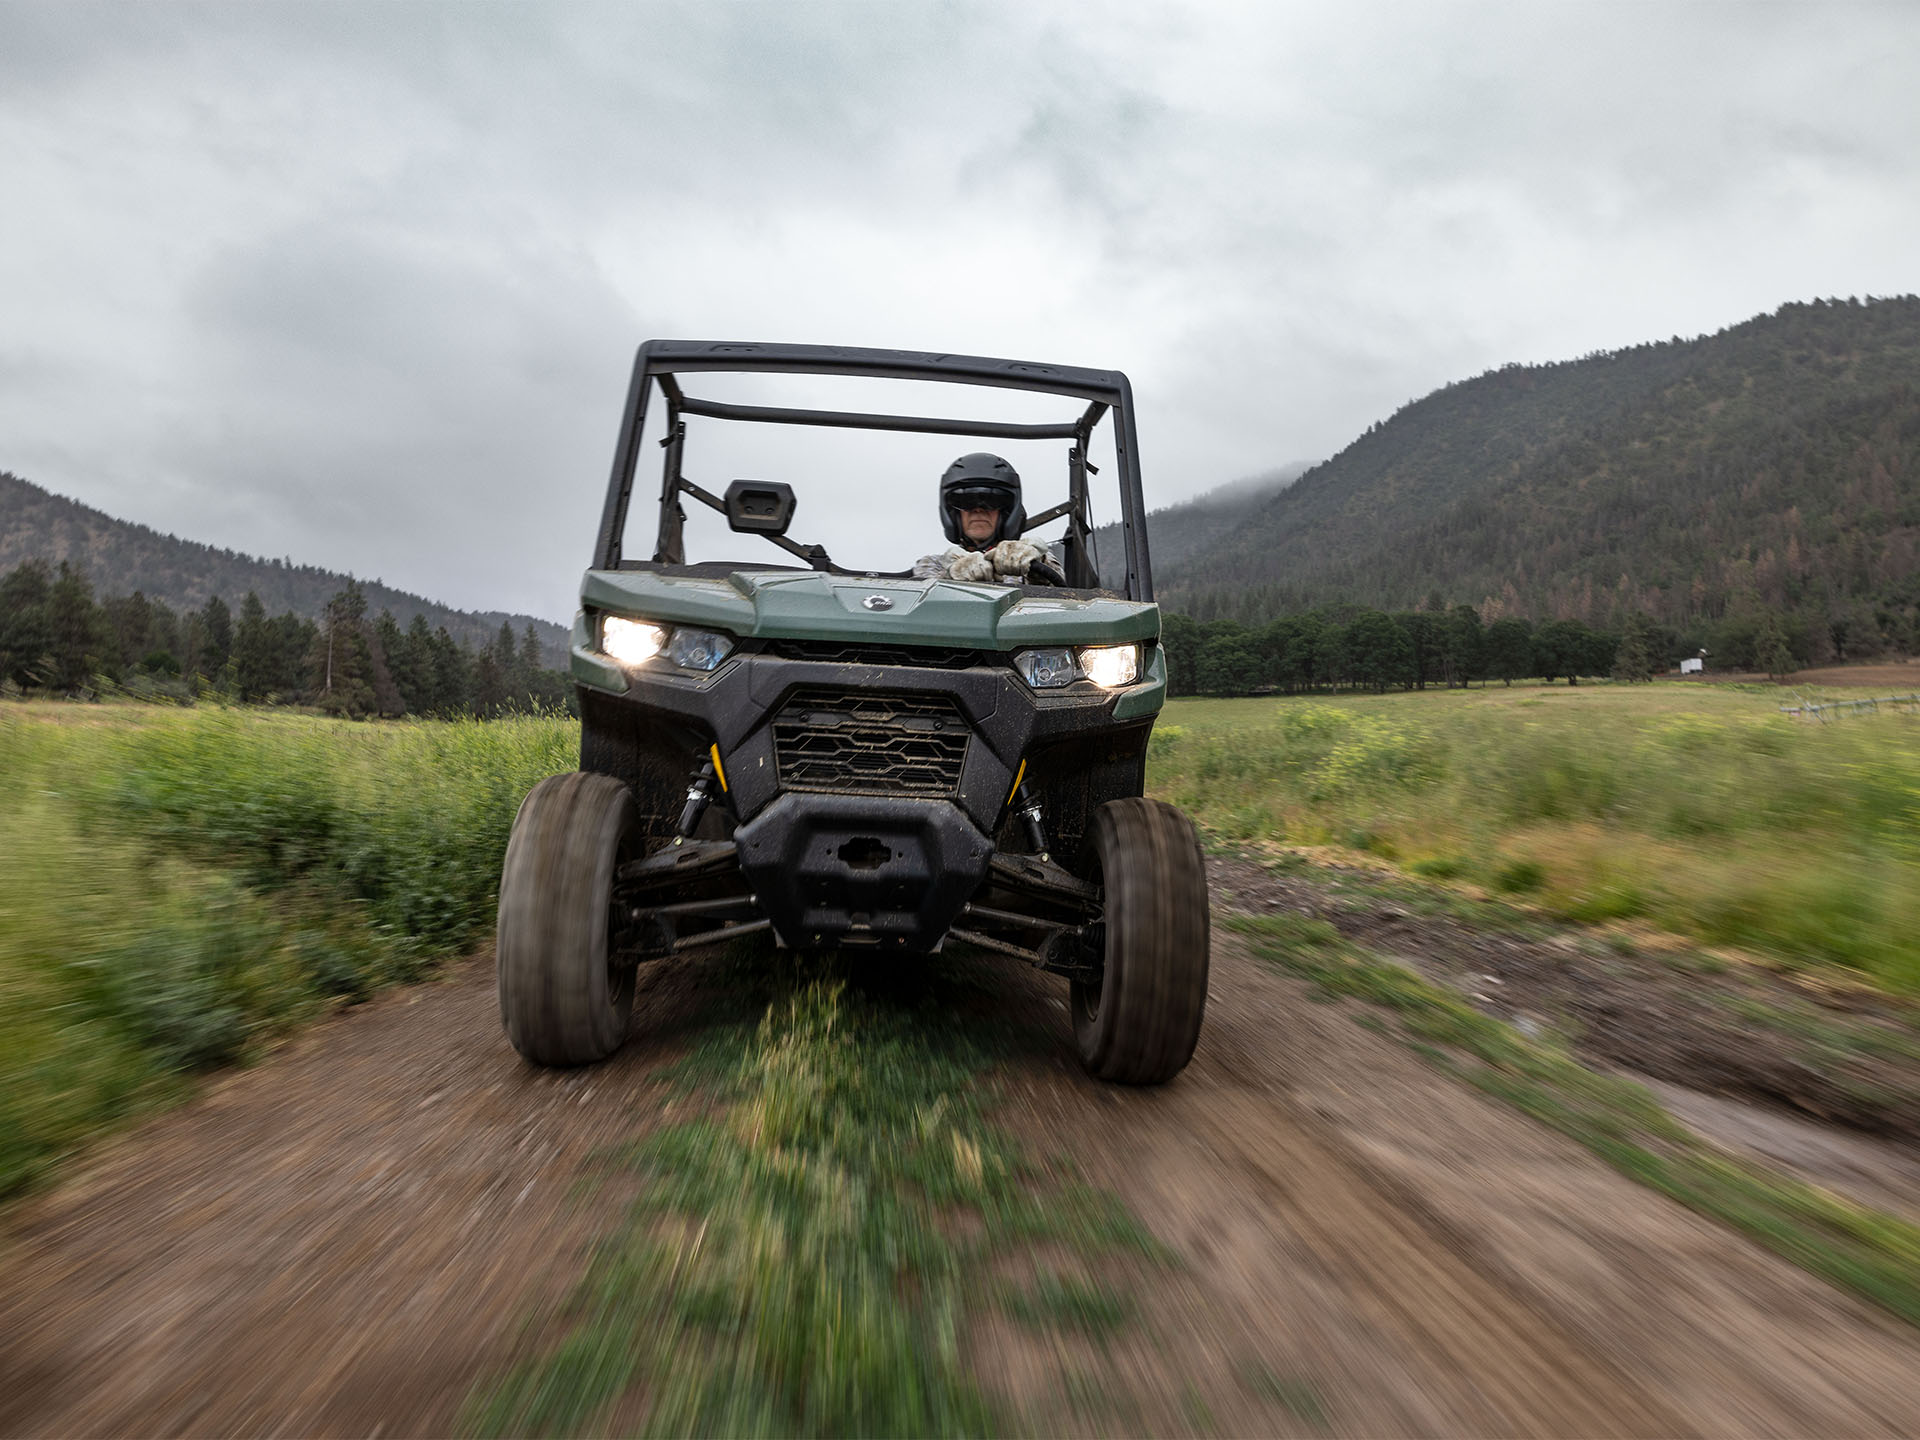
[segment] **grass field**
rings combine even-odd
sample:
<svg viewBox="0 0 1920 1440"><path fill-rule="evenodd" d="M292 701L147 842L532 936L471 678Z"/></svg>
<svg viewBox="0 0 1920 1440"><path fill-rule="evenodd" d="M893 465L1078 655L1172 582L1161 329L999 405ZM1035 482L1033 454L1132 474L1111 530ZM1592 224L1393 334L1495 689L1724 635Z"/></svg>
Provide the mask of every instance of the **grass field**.
<svg viewBox="0 0 1920 1440"><path fill-rule="evenodd" d="M1711 943L1750 948L1789 963L1841 964L1897 991L1920 992L1920 716L1890 712L1823 725L1782 717L1778 688L1592 685L1444 690L1376 697L1186 700L1171 702L1153 739L1149 789L1184 807L1220 842L1340 847L1382 858L1429 879L1513 894L1582 922L1637 919Z"/></svg>
<svg viewBox="0 0 1920 1440"><path fill-rule="evenodd" d="M420 971L488 933L503 848L519 798L541 776L572 767L578 731L566 720L353 725L282 712L38 704L0 706L0 1195L25 1185L59 1153L122 1116L176 1092L180 1077L238 1058L301 1017ZM1920 718L1890 713L1823 726L1781 718L1778 691L1669 685L1495 688L1371 698L1180 701L1170 706L1153 742L1149 787L1189 809L1219 842L1343 847L1394 862L1426 880L1504 892L1577 920L1634 919L1801 963L1844 964L1895 990L1920 991Z"/></svg>
<svg viewBox="0 0 1920 1440"><path fill-rule="evenodd" d="M0 1197L28 1183L63 1151L122 1116L177 1093L182 1076L244 1057L264 1038L325 1007L418 974L437 956L459 952L488 932L504 843L520 796L542 775L573 766L578 731L558 720L358 726L270 712L38 704L0 706Z"/></svg>
<svg viewBox="0 0 1920 1440"><path fill-rule="evenodd" d="M558 1343L475 1391L465 1421L485 1433L574 1433L604 1425L634 1384L654 1398L647 1425L660 1433L978 1433L1009 1423L972 1375L959 1336L983 1314L1099 1341L1132 1322L1132 1297L1100 1278L1116 1255L1152 1265L1166 1258L1114 1203L1034 1164L993 1122L984 1081L995 1060L990 1037L951 1024L971 982L964 964L943 970L937 999L909 1014L847 984L846 961L830 957L789 968L760 965L725 993L681 1074L686 1110L608 1165L648 1183L581 1283ZM501 857L519 798L538 778L574 765L577 724L556 720L358 725L265 711L33 704L0 707L0 1197L30 1183L64 1152L312 1014L463 952L489 933ZM1345 847L1439 886L1482 888L1583 920L1636 919L1805 963L1845 964L1896 990L1920 989L1920 718L1890 713L1824 726L1782 719L1773 689L1582 686L1388 696L1175 702L1153 739L1149 788L1187 807L1221 843ZM1242 925L1257 953L1335 994L1377 1002L1445 1068L1577 1138L1624 1170L1912 1320L1920 1315L1912 1228L1723 1158L1690 1139L1636 1088L1592 1074L1311 923L1270 916Z"/></svg>
<svg viewBox="0 0 1920 1440"><path fill-rule="evenodd" d="M995 1025L963 1018L998 982L960 960L929 974L840 956L781 958L740 941L696 1052L677 1069L680 1118L604 1162L647 1182L574 1291L557 1344L473 1393L466 1426L484 1435L638 1434L756 1436L1017 1434L1021 1425L990 1398L965 1350L972 1324L999 1312L1036 1331L1108 1337L1132 1322L1132 1295L1111 1277L1115 1259L1153 1268L1170 1258L1115 1200L1032 1158L986 1113L984 1075L995 1059ZM644 1423L617 1419L620 1399L632 1391L648 1397Z"/></svg>

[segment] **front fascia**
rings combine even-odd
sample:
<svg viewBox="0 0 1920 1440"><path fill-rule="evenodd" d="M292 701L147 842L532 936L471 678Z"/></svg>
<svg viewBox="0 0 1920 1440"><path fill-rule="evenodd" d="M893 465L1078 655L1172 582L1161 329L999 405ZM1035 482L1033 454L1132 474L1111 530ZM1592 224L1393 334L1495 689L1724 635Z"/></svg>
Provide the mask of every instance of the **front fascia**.
<svg viewBox="0 0 1920 1440"><path fill-rule="evenodd" d="M1110 597L1067 594L1040 588L841 575L818 572L739 571L725 577L685 576L662 572L589 570L582 581L582 602L585 609L725 631L739 638L773 638L1008 651L1046 645L1098 645L1154 640L1161 630L1158 606ZM576 651L575 676L587 683L605 683L583 671ZM877 610L864 603L872 596L889 602Z"/></svg>
<svg viewBox="0 0 1920 1440"><path fill-rule="evenodd" d="M619 712L685 738L687 761L696 762L708 742L716 745L724 761L727 782L726 801L738 821L749 821L782 792L772 724L796 690L861 690L899 695L936 694L949 697L959 708L973 734L955 793L950 797L982 832L992 834L1004 813L1020 761L1036 746L1104 733L1151 720L1151 713L1117 713L1128 691L1102 692L1086 681L1055 692L1031 692L1009 666L946 670L906 666L851 666L746 654L728 659L710 676L694 676L673 670L636 672L632 687L617 698L583 686L589 726ZM1138 687L1144 694L1156 689L1151 680Z"/></svg>

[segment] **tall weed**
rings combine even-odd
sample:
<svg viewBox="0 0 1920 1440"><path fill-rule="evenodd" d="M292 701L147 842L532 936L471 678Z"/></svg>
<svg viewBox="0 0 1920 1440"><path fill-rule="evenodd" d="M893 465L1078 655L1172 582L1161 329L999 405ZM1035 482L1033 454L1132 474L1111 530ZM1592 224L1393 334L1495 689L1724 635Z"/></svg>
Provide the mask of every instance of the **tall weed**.
<svg viewBox="0 0 1920 1440"><path fill-rule="evenodd" d="M1574 919L1643 916L1679 932L1804 961L1850 965L1898 989L1920 991L1920 721L1896 713L1824 728L1782 717L1773 694L1671 686L1520 687L1328 700L1174 701L1165 715L1180 731L1179 742L1150 754L1149 789L1187 808L1221 840L1339 844L1444 868L1466 881L1529 892L1536 903Z"/></svg>
<svg viewBox="0 0 1920 1440"><path fill-rule="evenodd" d="M258 1040L327 1004L363 996L471 942L489 927L501 860L518 799L542 775L572 767L576 731L558 721L360 726L258 712L32 705L0 711L0 1196L31 1182L62 1152L117 1118L174 1094L179 1076L243 1057Z"/></svg>

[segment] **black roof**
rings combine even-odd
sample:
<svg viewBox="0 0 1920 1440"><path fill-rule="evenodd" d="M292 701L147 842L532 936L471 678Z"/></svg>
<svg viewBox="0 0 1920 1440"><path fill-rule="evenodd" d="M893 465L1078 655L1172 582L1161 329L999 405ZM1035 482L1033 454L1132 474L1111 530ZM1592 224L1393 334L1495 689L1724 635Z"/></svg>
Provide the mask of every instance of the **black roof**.
<svg viewBox="0 0 1920 1440"><path fill-rule="evenodd" d="M720 371L841 375L945 381L1059 394L1118 406L1129 394L1128 378L1120 372L987 357L838 346L721 341L651 340L640 347L637 366L654 375Z"/></svg>

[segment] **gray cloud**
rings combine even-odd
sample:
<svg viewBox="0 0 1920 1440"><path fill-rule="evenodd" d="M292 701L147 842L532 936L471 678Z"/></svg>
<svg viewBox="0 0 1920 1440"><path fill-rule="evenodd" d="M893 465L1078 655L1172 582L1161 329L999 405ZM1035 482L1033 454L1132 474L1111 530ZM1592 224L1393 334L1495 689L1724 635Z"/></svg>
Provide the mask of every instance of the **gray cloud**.
<svg viewBox="0 0 1920 1440"><path fill-rule="evenodd" d="M1794 298L1913 291L1920 210L1920 105L1909 79L1920 14L1909 6L1390 6L930 5L495 4L0 5L0 180L14 221L0 233L0 465L117 513L216 543L351 569L457 602L563 615L590 538L633 344L652 333L963 349L1126 368L1136 381L1152 498L1164 502L1277 463L1328 454L1408 398L1486 368L1716 328ZM712 463L820 470L809 513L876 554L924 540L918 506L864 503L938 454L883 446L863 465L779 439L716 449Z"/></svg>

